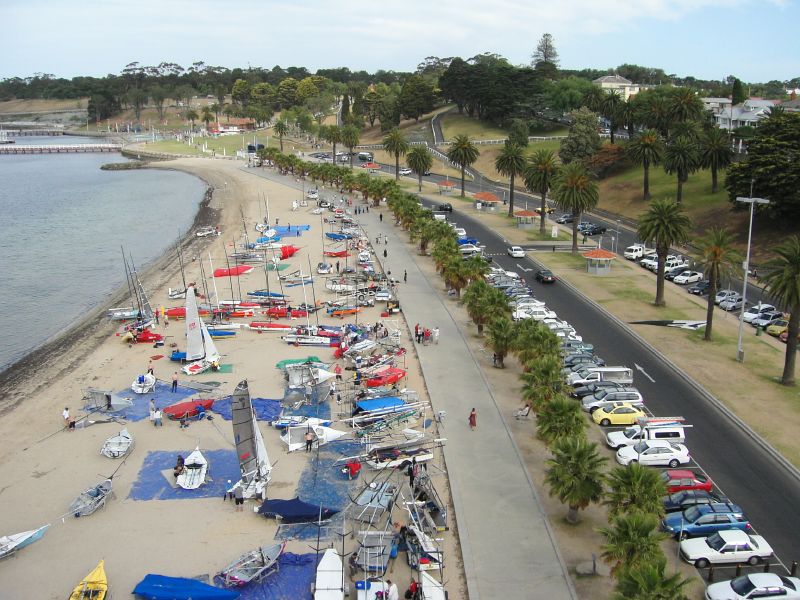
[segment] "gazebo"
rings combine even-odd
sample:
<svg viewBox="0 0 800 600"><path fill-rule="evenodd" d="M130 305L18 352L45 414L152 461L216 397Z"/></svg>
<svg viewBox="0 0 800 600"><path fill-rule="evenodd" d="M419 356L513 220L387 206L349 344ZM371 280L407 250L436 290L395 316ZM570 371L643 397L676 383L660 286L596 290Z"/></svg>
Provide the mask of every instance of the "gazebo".
<svg viewBox="0 0 800 600"><path fill-rule="evenodd" d="M491 212L495 212L500 204L500 201L496 195L490 192L478 192L473 195L476 210L483 210Z"/></svg>
<svg viewBox="0 0 800 600"><path fill-rule="evenodd" d="M438 185L439 193L443 195L447 195L451 194L454 188L455 184L451 181L446 179L446 180L439 181L437 185Z"/></svg>
<svg viewBox="0 0 800 600"><path fill-rule="evenodd" d="M616 254L601 248L598 248L581 254L587 259L587 272L591 274L603 276L611 274L611 261L616 258Z"/></svg>
<svg viewBox="0 0 800 600"><path fill-rule="evenodd" d="M526 210L520 210L513 213L517 221L517 227L521 229L533 229L535 224L535 218L539 218L539 213L534 211Z"/></svg>

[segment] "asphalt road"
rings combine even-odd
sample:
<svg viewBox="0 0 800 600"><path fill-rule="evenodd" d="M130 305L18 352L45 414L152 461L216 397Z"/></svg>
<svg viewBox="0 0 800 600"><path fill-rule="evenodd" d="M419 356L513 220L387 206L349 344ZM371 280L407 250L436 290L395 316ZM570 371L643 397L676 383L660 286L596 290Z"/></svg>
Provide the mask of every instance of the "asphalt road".
<svg viewBox="0 0 800 600"><path fill-rule="evenodd" d="M692 427L687 434L687 445L693 457L710 476L719 489L742 508L758 533L766 537L785 566L800 558L800 480L772 459L767 452L731 419L711 403L679 374L663 362L655 350L642 343L607 315L563 284L544 285L534 282L535 270L542 267L533 258L515 259L507 255L507 245L501 237L478 221L455 211L451 219L466 229L469 236L478 238L485 247L485 253L492 256L495 264L523 275L523 267L532 270L524 273L525 279L534 290L536 297L574 326L584 340L593 344L597 354L605 359L608 365L623 365L633 368L635 385L642 393L647 407L657 416L683 416ZM424 200L428 207L435 203Z"/></svg>

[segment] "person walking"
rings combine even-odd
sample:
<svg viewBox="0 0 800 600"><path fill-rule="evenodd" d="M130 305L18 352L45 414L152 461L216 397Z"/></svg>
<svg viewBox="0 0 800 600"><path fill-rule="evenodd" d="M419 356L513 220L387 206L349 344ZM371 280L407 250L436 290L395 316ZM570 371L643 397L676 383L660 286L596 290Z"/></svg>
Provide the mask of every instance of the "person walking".
<svg viewBox="0 0 800 600"><path fill-rule="evenodd" d="M336 261L336 269L337 275L340 271L340 265L339 261Z"/></svg>
<svg viewBox="0 0 800 600"><path fill-rule="evenodd" d="M434 345L438 345L439 341L439 336L440 332L438 327L434 327L432 334L433 340Z"/></svg>
<svg viewBox="0 0 800 600"><path fill-rule="evenodd" d="M415 326L414 331L415 340L418 344L419 343L420 331L420 327L418 322Z"/></svg>
<svg viewBox="0 0 800 600"><path fill-rule="evenodd" d="M387 258L388 254L387 250L385 248L383 252L383 257L386 258Z"/></svg>
<svg viewBox="0 0 800 600"><path fill-rule="evenodd" d="M335 377L336 375L336 380L342 380L342 374L341 376L342 370L341 365L337 363L334 369Z"/></svg>
<svg viewBox="0 0 800 600"><path fill-rule="evenodd" d="M243 512L243 502L244 502L242 486L241 485L237 485L234 490L235 512Z"/></svg>
<svg viewBox="0 0 800 600"><path fill-rule="evenodd" d="M172 394L177 392L178 380L178 374L176 370L173 374L172 379L172 385L171 390Z"/></svg>
<svg viewBox="0 0 800 600"><path fill-rule="evenodd" d="M407 272L405 269L404 272L403 279L404 283L407 283Z"/></svg>
<svg viewBox="0 0 800 600"><path fill-rule="evenodd" d="M390 580L387 580L387 584L389 585L386 598L389 600L399 600L399 592L398 588L396 584Z"/></svg>
<svg viewBox="0 0 800 600"><path fill-rule="evenodd" d="M167 313L165 311L163 319L164 329L168 328L169 324L169 317Z"/></svg>
<svg viewBox="0 0 800 600"><path fill-rule="evenodd" d="M383 215L381 212L379 215L379 221L382 222L383 220Z"/></svg>
<svg viewBox="0 0 800 600"><path fill-rule="evenodd" d="M149 411L151 415L155 412L156 409L154 397L150 399L149 407Z"/></svg>
<svg viewBox="0 0 800 600"><path fill-rule="evenodd" d="M423 338L423 345L428 346L430 343L431 334L431 330L427 328L424 329Z"/></svg>
<svg viewBox="0 0 800 600"><path fill-rule="evenodd" d="M70 416L69 408L65 407L62 413L62 416L64 420L65 426L68 430L73 431L75 428L75 419Z"/></svg>
<svg viewBox="0 0 800 600"><path fill-rule="evenodd" d="M157 427L161 427L163 426L162 419L162 413L160 409L156 408L153 414L154 420L154 426Z"/></svg>
<svg viewBox="0 0 800 600"><path fill-rule="evenodd" d="M305 441L305 449L307 453L311 451L314 439L314 435L311 430L312 429L308 429L304 437Z"/></svg>
<svg viewBox="0 0 800 600"><path fill-rule="evenodd" d="M476 409L472 408L468 418L468 422L471 430L475 430L477 426L477 416Z"/></svg>

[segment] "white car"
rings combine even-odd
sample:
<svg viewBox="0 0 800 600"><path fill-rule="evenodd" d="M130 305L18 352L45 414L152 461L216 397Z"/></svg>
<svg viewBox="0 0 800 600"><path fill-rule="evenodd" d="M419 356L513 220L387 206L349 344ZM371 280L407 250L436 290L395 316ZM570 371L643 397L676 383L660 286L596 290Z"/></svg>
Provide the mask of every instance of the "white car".
<svg viewBox="0 0 800 600"><path fill-rule="evenodd" d="M745 310L743 317L744 322L749 323L759 318L762 314L770 312L777 310L773 305L767 304L756 304Z"/></svg>
<svg viewBox="0 0 800 600"><path fill-rule="evenodd" d="M459 239L462 239L467 237L467 233L465 229L463 228L457 227L453 229L453 230Z"/></svg>
<svg viewBox="0 0 800 600"><path fill-rule="evenodd" d="M314 200L318 199L319 195L319 191L315 189L311 189L306 192L306 198Z"/></svg>
<svg viewBox="0 0 800 600"><path fill-rule="evenodd" d="M738 296L740 294L734 290L728 289L718 291L715 297L715 304L719 304L724 301L732 297Z"/></svg>
<svg viewBox="0 0 800 600"><path fill-rule="evenodd" d="M412 175L412 173L413 173L411 169L407 167L404 167L399 170L399 174L402 176Z"/></svg>
<svg viewBox="0 0 800 600"><path fill-rule="evenodd" d="M519 246L510 246L507 251L508 255L514 258L525 258L526 255L524 250Z"/></svg>
<svg viewBox="0 0 800 600"><path fill-rule="evenodd" d="M773 550L762 536L752 535L740 530L724 530L719 531L708 537L689 538L680 542L680 554L683 559L699 568L704 568L712 564L730 563L741 564L746 562L752 565L757 564L773 555Z"/></svg>
<svg viewBox="0 0 800 600"><path fill-rule="evenodd" d="M626 466L633 462L639 462L644 465L657 466L667 466L671 468L675 468L682 464L688 464L691 459L688 449L684 445L658 440L646 440L631 446L624 446L617 451L616 459L619 464Z"/></svg>
<svg viewBox="0 0 800 600"><path fill-rule="evenodd" d="M705 589L705 600L768 600L772 599L781 600L800 600L800 578L783 576L772 573L752 573L728 581L724 581L712 584Z"/></svg>
<svg viewBox="0 0 800 600"><path fill-rule="evenodd" d="M512 314L512 320L532 319L536 321L542 321L545 319L555 318L557 316L555 312L547 309L542 305L538 306L526 305L527 306L517 308Z"/></svg>
<svg viewBox="0 0 800 600"><path fill-rule="evenodd" d="M703 280L704 277L702 273L695 271L686 271L674 277L673 282L680 285L684 285L698 282Z"/></svg>

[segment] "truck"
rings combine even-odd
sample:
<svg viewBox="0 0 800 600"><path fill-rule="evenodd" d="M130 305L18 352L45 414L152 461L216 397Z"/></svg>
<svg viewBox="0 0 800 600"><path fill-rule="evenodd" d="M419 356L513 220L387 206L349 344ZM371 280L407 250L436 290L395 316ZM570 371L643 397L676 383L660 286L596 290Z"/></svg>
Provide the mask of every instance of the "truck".
<svg viewBox="0 0 800 600"><path fill-rule="evenodd" d="M635 244L626 248L623 254L624 258L631 260L638 260L644 257L649 250L642 244Z"/></svg>

